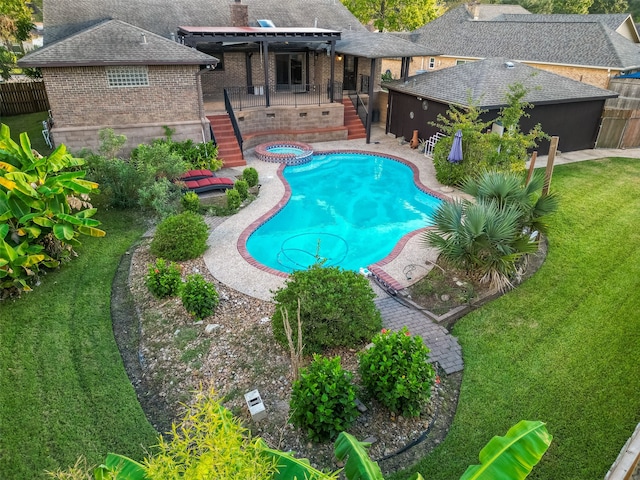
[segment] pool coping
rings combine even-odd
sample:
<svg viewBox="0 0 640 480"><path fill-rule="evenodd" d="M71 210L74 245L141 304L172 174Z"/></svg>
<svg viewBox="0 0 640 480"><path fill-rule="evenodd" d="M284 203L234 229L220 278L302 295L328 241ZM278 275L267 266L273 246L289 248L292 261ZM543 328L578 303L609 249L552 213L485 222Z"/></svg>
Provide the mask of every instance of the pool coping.
<svg viewBox="0 0 640 480"><path fill-rule="evenodd" d="M247 241L253 232L272 218L285 206L291 197L291 188L284 176L284 169L289 165L281 163L276 173L284 187L284 194L278 202L265 213L245 227L238 238L236 244L238 251L243 259L252 266L264 272L283 278L288 278L289 274L264 265L253 258L246 248ZM402 237L387 256L367 267L370 272L385 286L396 291L402 290L405 286L382 268L399 256L409 241L415 236L426 231L430 227L425 227L420 229L409 232ZM400 157L386 153L352 149L332 149L315 151L314 155L326 155L340 153L380 156L407 166L411 169L415 186L424 193L444 201L451 201L451 198L424 185L420 179L420 171L414 163Z"/></svg>

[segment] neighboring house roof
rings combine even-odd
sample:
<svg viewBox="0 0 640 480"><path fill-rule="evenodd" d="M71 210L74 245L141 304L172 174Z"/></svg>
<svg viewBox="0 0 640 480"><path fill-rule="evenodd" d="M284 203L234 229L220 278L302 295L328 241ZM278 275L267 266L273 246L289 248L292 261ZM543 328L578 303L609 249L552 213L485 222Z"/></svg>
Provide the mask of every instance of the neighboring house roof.
<svg viewBox="0 0 640 480"><path fill-rule="evenodd" d="M45 44L64 38L106 19L118 19L138 26L167 38L175 32L178 25L202 26L231 26L231 5L234 3L229 0L112 0L108 1L64 0L44 0L45 36ZM367 30L339 0L243 0L243 4L248 5L249 26L257 26L256 19L271 19L277 27L314 27L333 30Z"/></svg>
<svg viewBox="0 0 640 480"><path fill-rule="evenodd" d="M336 42L336 51L344 54L368 58L408 57L417 56L436 55L437 51L433 50L430 46L425 46L419 45L394 35L385 33L377 33L365 31L343 31L340 40Z"/></svg>
<svg viewBox="0 0 640 480"><path fill-rule="evenodd" d="M216 58L119 20L109 20L89 28L70 37L37 50L21 59L19 65L25 67L51 67L105 65L131 65L142 64L146 65L185 64L191 65L208 64L214 65L219 62Z"/></svg>
<svg viewBox="0 0 640 480"><path fill-rule="evenodd" d="M508 21L538 23L549 22L572 23L587 23L596 22L601 23L636 43L640 42L640 38L635 25L630 14L626 13L619 13L617 14L590 14L586 15L580 14L530 14L526 15L516 14L504 14L494 18L493 21Z"/></svg>
<svg viewBox="0 0 640 480"><path fill-rule="evenodd" d="M627 39L602 22L598 21L563 22L551 21L529 22L525 20L536 15L518 15L523 21L511 21L497 20L489 21L473 20L464 5L447 12L447 13L413 32L410 37L412 41L430 47L444 55L465 58L484 58L504 56L520 61L629 70L640 66L640 46Z"/></svg>
<svg viewBox="0 0 640 480"><path fill-rule="evenodd" d="M478 20L483 21L491 20L503 14L530 14L530 12L523 7L519 5L495 4L477 4L474 6L470 6L471 9L475 8L476 15ZM468 15L472 15L470 11Z"/></svg>
<svg viewBox="0 0 640 480"><path fill-rule="evenodd" d="M519 83L529 90L523 100L535 104L549 104L584 101L618 97L617 93L590 85L504 58L493 58L464 64L409 77L407 82L399 81L389 82L384 85L389 89L437 101L442 103L469 107L469 98L481 108L494 109L505 106L505 98L509 85Z"/></svg>

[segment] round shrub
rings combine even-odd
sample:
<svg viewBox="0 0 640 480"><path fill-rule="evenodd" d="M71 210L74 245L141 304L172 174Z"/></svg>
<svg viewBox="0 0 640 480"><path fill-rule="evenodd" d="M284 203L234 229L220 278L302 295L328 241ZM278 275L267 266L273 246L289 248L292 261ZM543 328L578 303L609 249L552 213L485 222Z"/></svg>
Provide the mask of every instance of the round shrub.
<svg viewBox="0 0 640 480"><path fill-rule="evenodd" d="M237 179L234 185L234 190L235 188L238 192L241 200L244 200L248 198L248 182L242 179Z"/></svg>
<svg viewBox="0 0 640 480"><path fill-rule="evenodd" d="M213 314L219 302L218 294L213 284L206 281L202 275L198 274L187 275L187 280L183 287L181 297L182 303L186 310L194 317L199 320Z"/></svg>
<svg viewBox="0 0 640 480"><path fill-rule="evenodd" d="M148 264L148 272L145 278L145 282L150 292L155 296L159 298L164 298L178 294L182 282L181 277L181 271L179 266L172 262L169 265L163 258L157 258L155 264Z"/></svg>
<svg viewBox="0 0 640 480"><path fill-rule="evenodd" d="M192 212L187 211L180 214L171 216L162 221L158 226L154 237L150 246L150 250L153 255L174 261L186 260L196 258L204 253L207 247L208 228L202 216Z"/></svg>
<svg viewBox="0 0 640 480"><path fill-rule="evenodd" d="M290 404L291 416L291 423L306 430L311 440L322 441L333 439L341 432L349 428L358 415L357 408L355 402L356 395L354 386L351 382L352 374L342 369L339 357L328 359L315 354L310 366L301 370L299 380L294 381Z"/></svg>
<svg viewBox="0 0 640 480"><path fill-rule="evenodd" d="M335 267L326 267L316 264L305 270L296 271L289 276L284 286L275 292L276 309L272 319L272 326L275 338L286 348L287 344L283 323L281 309L285 307L291 320L296 318L299 298L301 305L302 339L306 353L321 352L325 349L338 346L357 347L370 340L382 326L381 316L374 303L375 295L367 279L355 272ZM297 337L297 328L293 328L294 343Z"/></svg>
<svg viewBox="0 0 640 480"><path fill-rule="evenodd" d="M425 346L421 337L417 336L411 336L405 326L400 332L392 332L384 329L373 338L373 346L359 355L359 370L363 383L371 395L392 411L407 417L419 415L423 406L430 397L431 388L435 378L435 372L429 361L429 349Z"/></svg>
<svg viewBox="0 0 640 480"><path fill-rule="evenodd" d="M227 207L231 210L236 210L240 207L242 200L240 194L236 188L226 190Z"/></svg>
<svg viewBox="0 0 640 480"><path fill-rule="evenodd" d="M256 169L252 167L248 167L243 170L242 177L247 183L249 187L253 187L257 185L259 180L259 178L258 173Z"/></svg>
<svg viewBox="0 0 640 480"><path fill-rule="evenodd" d="M200 206L200 199L198 195L194 192L186 192L181 198L181 203L183 210L198 213Z"/></svg>

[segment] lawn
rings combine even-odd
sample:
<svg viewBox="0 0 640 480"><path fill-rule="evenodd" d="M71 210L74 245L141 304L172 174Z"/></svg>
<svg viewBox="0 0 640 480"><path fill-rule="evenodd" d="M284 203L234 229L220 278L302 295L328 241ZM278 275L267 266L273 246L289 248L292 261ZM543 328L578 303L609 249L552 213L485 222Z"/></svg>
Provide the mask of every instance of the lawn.
<svg viewBox="0 0 640 480"><path fill-rule="evenodd" d="M446 441L416 467L427 480L458 479L469 464L477 464L479 450L495 435L504 435L510 426L523 419L544 421L553 437L553 444L529 478L573 480L602 479L640 419L640 376L638 362L640 347L640 170L640 159L605 159L556 167L551 187L561 194L561 207L551 224L548 257L539 271L519 288L462 319L453 329L463 347L465 367L457 414ZM408 478L406 472L393 478Z"/></svg>
<svg viewBox="0 0 640 480"><path fill-rule="evenodd" d="M79 250L80 256L59 270L43 277L41 285L18 300L0 302L0 448L0 478L9 480L45 478L44 471L72 465L82 453L91 465L104 461L106 453L113 451L141 459L145 448L157 442L155 432L144 416L127 376L113 336L110 314L110 297L111 285L120 257L141 235L141 222L132 213L113 212L97 214L108 235L104 238L82 238L83 245Z"/></svg>
<svg viewBox="0 0 640 480"><path fill-rule="evenodd" d="M33 149L37 150L41 155L47 155L52 151L45 143L42 133L42 121L48 118L48 112L39 112L30 114L4 117L0 118L0 122L8 125L11 130L11 138L15 141L19 143L19 134L25 131L28 135Z"/></svg>

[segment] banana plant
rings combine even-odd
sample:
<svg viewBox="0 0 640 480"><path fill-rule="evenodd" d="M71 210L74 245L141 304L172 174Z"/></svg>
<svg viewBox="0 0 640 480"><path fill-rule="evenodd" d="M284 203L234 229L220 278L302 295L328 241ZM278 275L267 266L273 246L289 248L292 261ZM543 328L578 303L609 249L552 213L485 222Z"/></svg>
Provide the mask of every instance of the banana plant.
<svg viewBox="0 0 640 480"><path fill-rule="evenodd" d="M526 478L533 468L539 461L551 443L552 437L548 432L543 422L522 420L510 429L504 437L493 437L481 451L479 457L481 464L470 466L459 480L496 480L500 479L519 480Z"/></svg>
<svg viewBox="0 0 640 480"><path fill-rule="evenodd" d="M3 123L0 127L0 224L3 228L0 232L0 288L15 286L24 290L29 290L29 278L36 275L41 264L50 267L56 266L57 260L50 257L41 247L49 235L67 250L80 245L78 238L80 234L98 237L105 236L105 231L95 228L101 223L93 218L97 210L88 203L90 193L96 190L99 185L84 179L85 172L78 168L85 162L69 154L63 144L46 157L41 156L32 150L27 133L21 133L19 144L11 139L9 128Z"/></svg>
<svg viewBox="0 0 640 480"><path fill-rule="evenodd" d="M111 453L107 455L104 463L94 469L93 474L95 480L147 480L146 470L143 465L125 456L117 454Z"/></svg>

